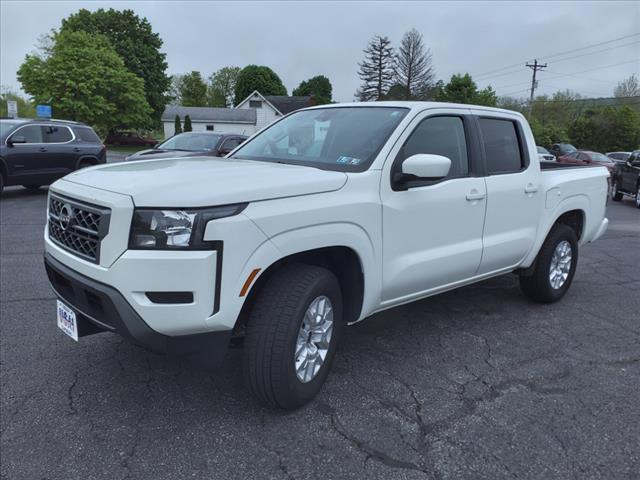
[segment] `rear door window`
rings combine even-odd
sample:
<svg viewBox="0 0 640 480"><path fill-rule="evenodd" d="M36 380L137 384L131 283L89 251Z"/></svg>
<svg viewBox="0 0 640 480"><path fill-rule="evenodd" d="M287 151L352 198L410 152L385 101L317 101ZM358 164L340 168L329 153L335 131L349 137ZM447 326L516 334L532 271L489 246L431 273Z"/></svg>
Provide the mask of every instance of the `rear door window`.
<svg viewBox="0 0 640 480"><path fill-rule="evenodd" d="M69 128L64 126L49 125L51 126L43 126L43 137L45 143L65 143L71 141L73 137Z"/></svg>
<svg viewBox="0 0 640 480"><path fill-rule="evenodd" d="M487 166L487 170L489 174L500 174L520 172L526 167L517 127L514 121L505 119L479 118L479 124L483 142Z"/></svg>

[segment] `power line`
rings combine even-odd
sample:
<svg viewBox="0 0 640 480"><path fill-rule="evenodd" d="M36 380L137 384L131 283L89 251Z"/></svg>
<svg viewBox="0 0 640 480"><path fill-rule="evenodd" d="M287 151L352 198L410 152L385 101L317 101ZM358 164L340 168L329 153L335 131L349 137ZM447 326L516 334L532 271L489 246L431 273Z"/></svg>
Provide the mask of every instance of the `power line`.
<svg viewBox="0 0 640 480"><path fill-rule="evenodd" d="M578 51L584 50L602 45L608 44L631 37L640 36L640 32L620 37L606 41L593 44L575 49L569 50L562 52L554 54L541 57L539 58L549 60L547 59L553 58ZM515 64L510 65L496 69L482 73L473 75L475 78L482 77L489 75L519 66L523 63L520 62ZM631 43L635 44L636 42Z"/></svg>
<svg viewBox="0 0 640 480"><path fill-rule="evenodd" d="M628 38L640 35L640 31L636 33L632 34L621 37L614 39L608 41L602 42L588 46L570 50L558 53L554 55L541 57L543 59L548 60L555 57L564 55L565 54L583 50L597 46L611 43Z"/></svg>
<svg viewBox="0 0 640 480"><path fill-rule="evenodd" d="M562 73L550 70L546 70L553 75L549 78L558 78L564 76L576 76L580 74L612 67L626 64L638 62L636 59L627 61L598 67L578 72L574 72L569 74L565 73ZM494 87L494 89L504 88L508 88L521 85L528 84L529 80L520 82L513 84L498 86ZM613 83L612 81L606 80L589 79L584 77L576 77L587 80L599 81L605 83Z"/></svg>

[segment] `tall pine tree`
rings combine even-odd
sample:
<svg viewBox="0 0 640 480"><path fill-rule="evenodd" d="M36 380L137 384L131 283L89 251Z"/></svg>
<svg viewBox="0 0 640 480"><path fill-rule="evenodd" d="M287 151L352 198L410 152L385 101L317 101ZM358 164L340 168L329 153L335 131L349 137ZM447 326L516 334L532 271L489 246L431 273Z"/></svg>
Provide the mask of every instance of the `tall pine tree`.
<svg viewBox="0 0 640 480"><path fill-rule="evenodd" d="M366 49L364 50L365 58L359 65L359 69L358 74L363 82L356 94L360 101L382 100L392 85L395 75L395 65L394 50L388 37L376 35L368 44Z"/></svg>
<svg viewBox="0 0 640 480"><path fill-rule="evenodd" d="M396 56L396 70L397 76L396 83L403 86L406 100L413 99L423 99L434 86L435 73L432 63L432 58L430 50L424 47L421 34L416 29L412 29L404 34L402 41Z"/></svg>

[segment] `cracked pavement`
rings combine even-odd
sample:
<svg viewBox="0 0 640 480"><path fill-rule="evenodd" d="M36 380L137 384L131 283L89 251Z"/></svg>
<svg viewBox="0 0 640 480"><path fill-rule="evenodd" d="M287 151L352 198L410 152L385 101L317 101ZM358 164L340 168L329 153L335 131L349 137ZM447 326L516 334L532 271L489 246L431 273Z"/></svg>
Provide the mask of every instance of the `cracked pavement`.
<svg viewBox="0 0 640 480"><path fill-rule="evenodd" d="M562 302L552 305L531 304L520 294L515 276L507 275L379 314L347 330L331 374L317 401L291 414L266 409L254 402L243 387L240 362L241 350L230 350L222 368L212 372L196 371L172 358L153 355L108 333L84 337L76 344L56 328L54 296L48 285L42 259L46 193L8 187L0 203L0 458L2 479L20 480L121 479L455 479L638 479L640 475L640 213L629 199L608 205L609 231L597 242L582 248L574 284Z"/></svg>

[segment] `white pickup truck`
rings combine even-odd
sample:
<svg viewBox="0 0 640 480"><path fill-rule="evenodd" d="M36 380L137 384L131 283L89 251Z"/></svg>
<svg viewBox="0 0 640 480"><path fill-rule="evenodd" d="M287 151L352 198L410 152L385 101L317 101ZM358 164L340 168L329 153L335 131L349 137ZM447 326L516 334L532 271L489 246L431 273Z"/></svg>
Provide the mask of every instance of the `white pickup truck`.
<svg viewBox="0 0 640 480"><path fill-rule="evenodd" d="M242 344L245 379L251 391L268 405L289 409L303 405L317 394L328 374L343 328L383 310L512 271L519 275L523 294L537 302L556 302L567 292L576 269L579 247L600 237L608 227L605 212L608 172L604 167L568 167L552 163L541 168L532 132L522 115L511 111L465 105L415 102L333 104L294 112L261 131L224 158L161 159L88 168L69 175L50 186L44 256L47 272L57 297L58 326L73 338L104 331L113 331L153 351L181 355L206 366L220 363L229 344Z"/></svg>

